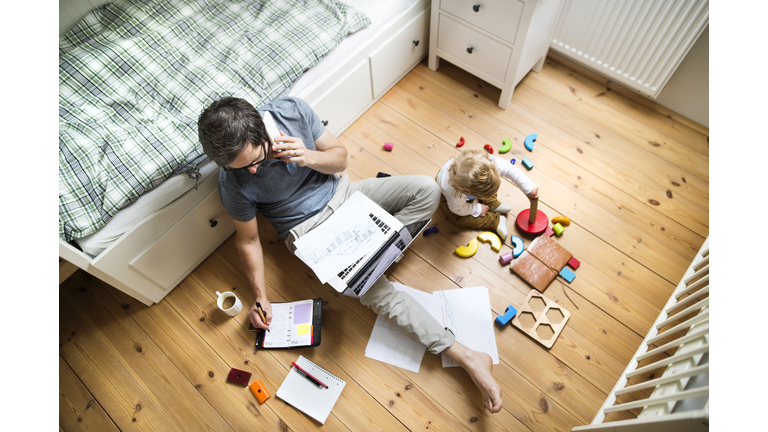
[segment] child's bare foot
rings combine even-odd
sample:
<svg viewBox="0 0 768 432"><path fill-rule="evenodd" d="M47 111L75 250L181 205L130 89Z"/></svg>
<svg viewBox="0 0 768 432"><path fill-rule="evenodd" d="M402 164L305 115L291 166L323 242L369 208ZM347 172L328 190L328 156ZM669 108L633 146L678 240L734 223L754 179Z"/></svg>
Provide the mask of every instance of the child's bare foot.
<svg viewBox="0 0 768 432"><path fill-rule="evenodd" d="M455 341L451 347L441 353L457 363L467 371L475 384L481 392L484 400L484 406L492 413L500 412L502 405L501 389L494 379L491 372L493 365L491 357L487 354L470 349Z"/></svg>

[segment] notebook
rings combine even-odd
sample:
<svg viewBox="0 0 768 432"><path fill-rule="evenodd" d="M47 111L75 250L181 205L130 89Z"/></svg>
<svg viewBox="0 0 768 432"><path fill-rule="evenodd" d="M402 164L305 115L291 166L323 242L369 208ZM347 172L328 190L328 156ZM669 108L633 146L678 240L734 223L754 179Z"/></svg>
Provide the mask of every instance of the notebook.
<svg viewBox="0 0 768 432"><path fill-rule="evenodd" d="M311 361L300 355L295 363L329 388L321 388L299 373L293 366L288 375L276 392L276 396L323 424L326 420L345 386L346 382L330 373Z"/></svg>
<svg viewBox="0 0 768 432"><path fill-rule="evenodd" d="M404 226L401 222L360 192L355 192L328 220L299 239L293 244L297 247L296 255L312 269L323 283L328 283L338 292L348 296L359 297L365 294L372 285L406 249L432 219L427 219Z"/></svg>
<svg viewBox="0 0 768 432"><path fill-rule="evenodd" d="M269 332L256 328L250 323L249 330L257 333L255 349L288 349L319 346L321 341L321 328L323 300L319 298L284 303L271 303L272 309L272 319Z"/></svg>

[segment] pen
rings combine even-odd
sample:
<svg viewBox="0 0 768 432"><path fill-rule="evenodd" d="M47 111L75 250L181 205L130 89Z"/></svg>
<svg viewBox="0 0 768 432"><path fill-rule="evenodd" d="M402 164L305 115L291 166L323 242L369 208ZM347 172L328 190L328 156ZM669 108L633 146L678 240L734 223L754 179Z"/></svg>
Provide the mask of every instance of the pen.
<svg viewBox="0 0 768 432"><path fill-rule="evenodd" d="M262 308L259 302L256 302L257 310L258 313L260 317L264 324L267 324L265 316ZM267 329L267 333L268 332L271 330Z"/></svg>
<svg viewBox="0 0 768 432"><path fill-rule="evenodd" d="M292 364L296 369L299 373L317 385L327 388L329 387L315 378L305 371L294 362L292 362Z"/></svg>

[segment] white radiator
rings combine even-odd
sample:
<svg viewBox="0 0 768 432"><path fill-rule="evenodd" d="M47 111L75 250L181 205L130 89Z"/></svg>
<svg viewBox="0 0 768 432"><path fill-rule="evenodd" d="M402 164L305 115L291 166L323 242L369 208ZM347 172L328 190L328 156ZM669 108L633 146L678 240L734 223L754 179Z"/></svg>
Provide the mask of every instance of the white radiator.
<svg viewBox="0 0 768 432"><path fill-rule="evenodd" d="M559 53L609 78L650 98L656 98L682 60L708 24L708 0L565 0L555 28L550 48Z"/></svg>
<svg viewBox="0 0 768 432"><path fill-rule="evenodd" d="M573 432L631 432L652 431L656 432L709 431L709 242L707 238L693 261L623 374L590 425L573 428ZM637 409L643 409L634 420L605 421L609 413ZM644 374L664 369L658 376L651 374L648 380L627 386L630 379L642 380ZM634 400L616 404L618 396L634 394ZM643 361L654 358L651 363L640 366ZM651 391L650 395L639 393Z"/></svg>

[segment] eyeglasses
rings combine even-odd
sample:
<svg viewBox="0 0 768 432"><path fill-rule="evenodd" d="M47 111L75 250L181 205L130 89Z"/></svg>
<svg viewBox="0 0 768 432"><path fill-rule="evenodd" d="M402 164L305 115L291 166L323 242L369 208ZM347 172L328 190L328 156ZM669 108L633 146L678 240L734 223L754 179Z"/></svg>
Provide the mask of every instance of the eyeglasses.
<svg viewBox="0 0 768 432"><path fill-rule="evenodd" d="M250 168L251 167L258 166L262 164L268 160L269 156L269 150L265 144L262 144L261 148L264 155L263 159L260 160L239 168L233 168L226 165L222 167L225 171L236 171Z"/></svg>

